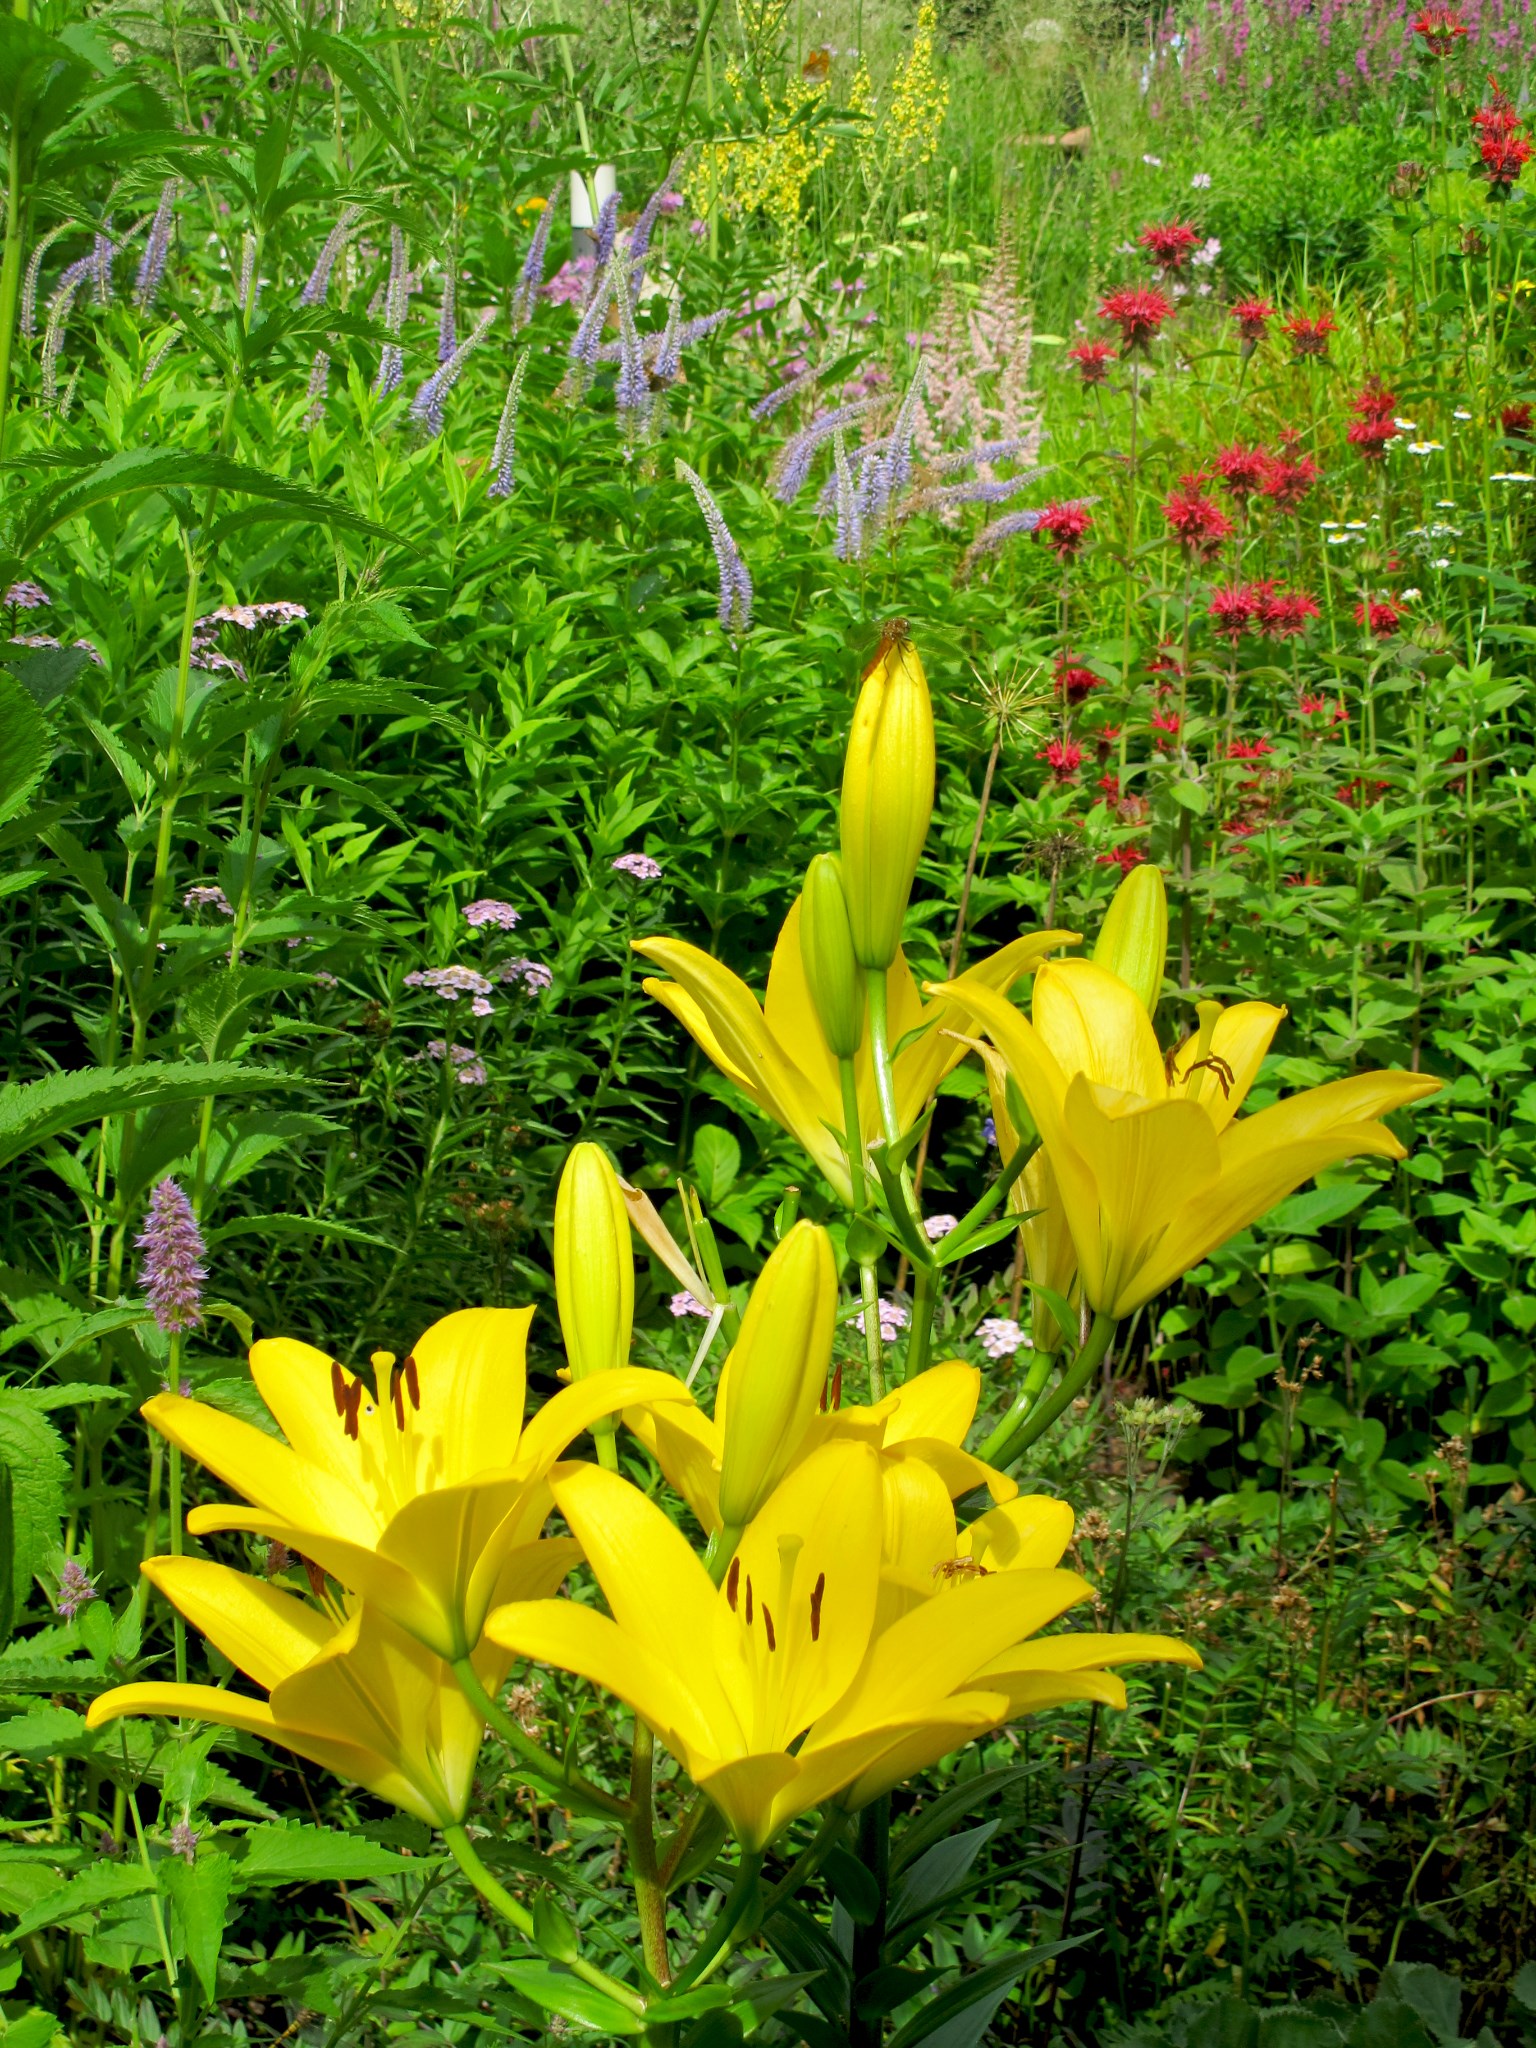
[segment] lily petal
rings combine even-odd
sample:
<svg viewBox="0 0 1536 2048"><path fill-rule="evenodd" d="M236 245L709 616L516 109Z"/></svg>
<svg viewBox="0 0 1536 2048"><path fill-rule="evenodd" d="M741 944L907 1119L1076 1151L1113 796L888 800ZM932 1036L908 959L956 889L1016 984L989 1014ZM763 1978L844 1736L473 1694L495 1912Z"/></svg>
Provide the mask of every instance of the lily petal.
<svg viewBox="0 0 1536 2048"><path fill-rule="evenodd" d="M452 1313L432 1325L413 1346L420 1391L420 1412L410 1434L429 1448L430 1468L418 1471L418 1485L451 1486L512 1464L518 1455L526 1398L526 1341L533 1309L471 1308Z"/></svg>
<svg viewBox="0 0 1536 2048"><path fill-rule="evenodd" d="M1034 1495L1018 1497L994 1508L973 1521L961 1535L960 1549L986 1571L1055 1568L1070 1542L1074 1525L1074 1513L1067 1503L1051 1496Z"/></svg>
<svg viewBox="0 0 1536 2048"><path fill-rule="evenodd" d="M1094 1307L1121 1317L1156 1290L1145 1285L1146 1270L1155 1260L1169 1219L1182 1213L1208 1214L1221 1173L1221 1157L1212 1123L1200 1104L1187 1101L1147 1102L1134 1097L1117 1098L1079 1073L1069 1085L1065 1109L1078 1156L1083 1160L1098 1191L1098 1272L1093 1271L1082 1243L1078 1244L1085 1293Z"/></svg>
<svg viewBox="0 0 1536 2048"><path fill-rule="evenodd" d="M259 1507L300 1527L329 1527L357 1544L371 1544L380 1532L380 1517L358 1493L327 1468L309 1463L294 1450L259 1429L202 1402L164 1392L147 1401L140 1412L157 1431ZM341 1421L333 1416L338 1441L342 1434Z"/></svg>
<svg viewBox="0 0 1536 2048"><path fill-rule="evenodd" d="M1087 960L1044 963L1036 974L1031 1006L1032 1022L1067 1077L1082 1073L1090 1080L1151 1102L1161 1101L1167 1092L1164 1064L1146 1008L1134 991L1116 975Z"/></svg>
<svg viewBox="0 0 1536 2048"><path fill-rule="evenodd" d="M1197 1072L1190 1072L1199 1047L1199 1033L1186 1040L1171 1063L1173 1077L1168 1092L1173 1096L1196 1095L1220 1133L1239 1111L1258 1073L1275 1033L1287 1013L1285 1008L1251 1000L1224 1008L1215 1023L1206 1058L1224 1063L1231 1079L1223 1079L1219 1068L1203 1067Z"/></svg>
<svg viewBox="0 0 1536 2048"><path fill-rule="evenodd" d="M958 1447L963 1444L976 1412L981 1390L981 1372L961 1359L948 1359L932 1366L895 1390L892 1410L885 1426L884 1441L887 1446L915 1438L938 1439Z"/></svg>
<svg viewBox="0 0 1536 2048"><path fill-rule="evenodd" d="M144 1576L232 1663L268 1691L312 1659L333 1637L336 1624L290 1593L210 1560L183 1556L149 1558L140 1566Z"/></svg>

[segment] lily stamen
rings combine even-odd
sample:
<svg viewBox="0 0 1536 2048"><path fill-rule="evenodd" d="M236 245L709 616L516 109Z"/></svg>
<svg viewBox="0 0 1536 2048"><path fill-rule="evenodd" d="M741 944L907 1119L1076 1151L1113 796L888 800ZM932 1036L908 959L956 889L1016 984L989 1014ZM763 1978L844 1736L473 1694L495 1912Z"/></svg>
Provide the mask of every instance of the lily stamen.
<svg viewBox="0 0 1536 2048"><path fill-rule="evenodd" d="M728 1605L733 1613L736 1612L740 1579L740 1558L732 1558L726 1581L726 1592Z"/></svg>
<svg viewBox="0 0 1536 2048"><path fill-rule="evenodd" d="M826 1583L825 1572L819 1575L810 1597L811 1635L813 1641L819 1641L821 1620L821 1612Z"/></svg>

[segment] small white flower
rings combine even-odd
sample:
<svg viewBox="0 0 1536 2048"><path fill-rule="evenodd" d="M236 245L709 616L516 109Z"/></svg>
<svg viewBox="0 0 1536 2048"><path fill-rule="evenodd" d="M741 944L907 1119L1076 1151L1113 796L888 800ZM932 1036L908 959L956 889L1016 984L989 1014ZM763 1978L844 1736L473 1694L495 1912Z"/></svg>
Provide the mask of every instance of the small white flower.
<svg viewBox="0 0 1536 2048"><path fill-rule="evenodd" d="M1154 168L1162 168L1162 160L1158 157L1154 155L1144 153L1142 159L1143 163L1148 166Z"/></svg>
<svg viewBox="0 0 1536 2048"><path fill-rule="evenodd" d="M1355 536L1346 532L1335 532L1327 535L1328 545L1340 545L1347 544L1353 540Z"/></svg>
<svg viewBox="0 0 1536 2048"><path fill-rule="evenodd" d="M1007 1318L986 1318L979 1327L977 1334L982 1347L990 1358L997 1360L1012 1356L1021 1348L1032 1347L1031 1339L1027 1337L1017 1321Z"/></svg>
<svg viewBox="0 0 1536 2048"><path fill-rule="evenodd" d="M1191 189L1200 190L1210 189L1212 181L1210 173L1198 172L1191 177Z"/></svg>
<svg viewBox="0 0 1536 2048"><path fill-rule="evenodd" d="M958 1226L958 1217L948 1213L931 1216L924 1221L924 1231L930 1242L936 1242L946 1236Z"/></svg>
<svg viewBox="0 0 1536 2048"><path fill-rule="evenodd" d="M1353 532L1366 530L1367 525L1367 521L1350 521L1345 523L1348 529Z"/></svg>
<svg viewBox="0 0 1536 2048"><path fill-rule="evenodd" d="M1401 432L1417 432L1417 422L1401 417L1394 417L1394 424Z"/></svg>
<svg viewBox="0 0 1536 2048"><path fill-rule="evenodd" d="M1320 521L1320 530L1326 532L1330 532L1338 529L1340 522L1333 520Z"/></svg>
<svg viewBox="0 0 1536 2048"><path fill-rule="evenodd" d="M1407 444L1407 453L1418 456L1425 456L1442 450L1443 445L1435 441L1415 442Z"/></svg>
<svg viewBox="0 0 1536 2048"><path fill-rule="evenodd" d="M1423 594L1417 587L1410 587L1401 591L1400 596L1401 602L1410 603L1419 601Z"/></svg>
<svg viewBox="0 0 1536 2048"><path fill-rule="evenodd" d="M1490 475L1490 481L1496 481L1518 483L1527 483L1536 480L1530 472L1501 472Z"/></svg>
<svg viewBox="0 0 1536 2048"><path fill-rule="evenodd" d="M1444 570L1450 566L1450 558L1441 557L1432 560L1430 566L1435 569L1440 570Z"/></svg>
<svg viewBox="0 0 1536 2048"><path fill-rule="evenodd" d="M1462 422L1471 421L1472 415L1469 410L1458 408L1453 411L1453 418L1457 421Z"/></svg>

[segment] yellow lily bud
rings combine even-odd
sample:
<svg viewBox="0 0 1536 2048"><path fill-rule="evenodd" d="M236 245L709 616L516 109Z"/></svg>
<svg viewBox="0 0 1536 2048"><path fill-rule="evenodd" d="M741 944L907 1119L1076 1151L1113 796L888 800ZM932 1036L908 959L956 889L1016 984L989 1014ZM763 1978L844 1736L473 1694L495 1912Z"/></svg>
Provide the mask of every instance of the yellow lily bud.
<svg viewBox="0 0 1536 2048"><path fill-rule="evenodd" d="M865 1020L865 991L854 950L847 902L837 857L829 853L815 856L807 869L801 902L800 941L802 961L813 1004L830 1050L839 1060L854 1058L863 1040Z"/></svg>
<svg viewBox="0 0 1536 2048"><path fill-rule="evenodd" d="M886 627L878 653L865 676L850 732L841 791L840 824L842 869L855 955L865 968L888 969L900 946L903 920L916 867L928 830L934 798L935 749L932 704L922 664L901 620Z"/></svg>
<svg viewBox="0 0 1536 2048"><path fill-rule="evenodd" d="M755 1284L743 1316L740 1333L722 1376L722 1394L726 1394L719 1497L721 1518L727 1527L739 1528L750 1520L783 1476L817 1407L831 1361L837 1306L837 1278L830 1238L823 1227L801 1220L778 1244Z"/></svg>
<svg viewBox="0 0 1536 2048"><path fill-rule="evenodd" d="M558 1311L572 1379L580 1380L601 1372L620 1369L628 1363L632 1331L634 1276L631 1230L619 1180L605 1153L595 1143L583 1142L571 1149L557 1192L554 1237L554 1262Z"/></svg>
<svg viewBox="0 0 1536 2048"><path fill-rule="evenodd" d="M1131 869L1123 878L1106 913L1091 955L1092 962L1113 974L1137 995L1150 1018L1156 1015L1168 947L1168 909L1162 870L1146 862Z"/></svg>

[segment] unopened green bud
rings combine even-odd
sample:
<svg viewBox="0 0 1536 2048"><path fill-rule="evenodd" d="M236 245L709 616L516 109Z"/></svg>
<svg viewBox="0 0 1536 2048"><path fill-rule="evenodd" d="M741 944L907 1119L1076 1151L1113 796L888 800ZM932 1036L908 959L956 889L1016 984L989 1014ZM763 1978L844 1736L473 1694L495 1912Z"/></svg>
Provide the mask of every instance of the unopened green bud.
<svg viewBox="0 0 1536 2048"><path fill-rule="evenodd" d="M1155 1016L1165 968L1168 940L1168 909L1162 871L1154 864L1144 863L1131 869L1121 881L1106 913L1091 955L1094 964L1112 973L1140 998L1150 1017Z"/></svg>
<svg viewBox="0 0 1536 2048"><path fill-rule="evenodd" d="M533 1938L535 1945L543 1955L551 1960L568 1965L576 1961L580 1952L579 1934L575 1922L562 1906L547 1894L541 1894L535 1899L533 1911Z"/></svg>
<svg viewBox="0 0 1536 2048"><path fill-rule="evenodd" d="M727 1528L740 1528L751 1519L787 1471L795 1450L817 1411L831 1361L837 1309L837 1278L830 1238L823 1227L801 1220L784 1236L761 1271L743 1314L740 1333L723 1372L716 1418L724 1407L719 1509Z"/></svg>
<svg viewBox="0 0 1536 2048"><path fill-rule="evenodd" d="M865 1021L865 988L854 951L847 904L839 863L835 855L821 854L813 858L807 870L801 901L799 940L803 965L815 1009L828 1045L838 1059L853 1059L863 1041Z"/></svg>
<svg viewBox="0 0 1536 2048"><path fill-rule="evenodd" d="M634 1266L630 1225L619 1180L605 1153L595 1143L576 1144L567 1160L557 1192L554 1237L554 1262L558 1311L572 1381L626 1366L629 1358L633 1317Z"/></svg>
<svg viewBox="0 0 1536 2048"><path fill-rule="evenodd" d="M862 967L883 970L890 966L899 948L907 902L930 821L934 797L935 749L932 705L923 666L901 620L886 627L879 651L864 679L850 733L841 792L840 829L843 880L855 955Z"/></svg>

